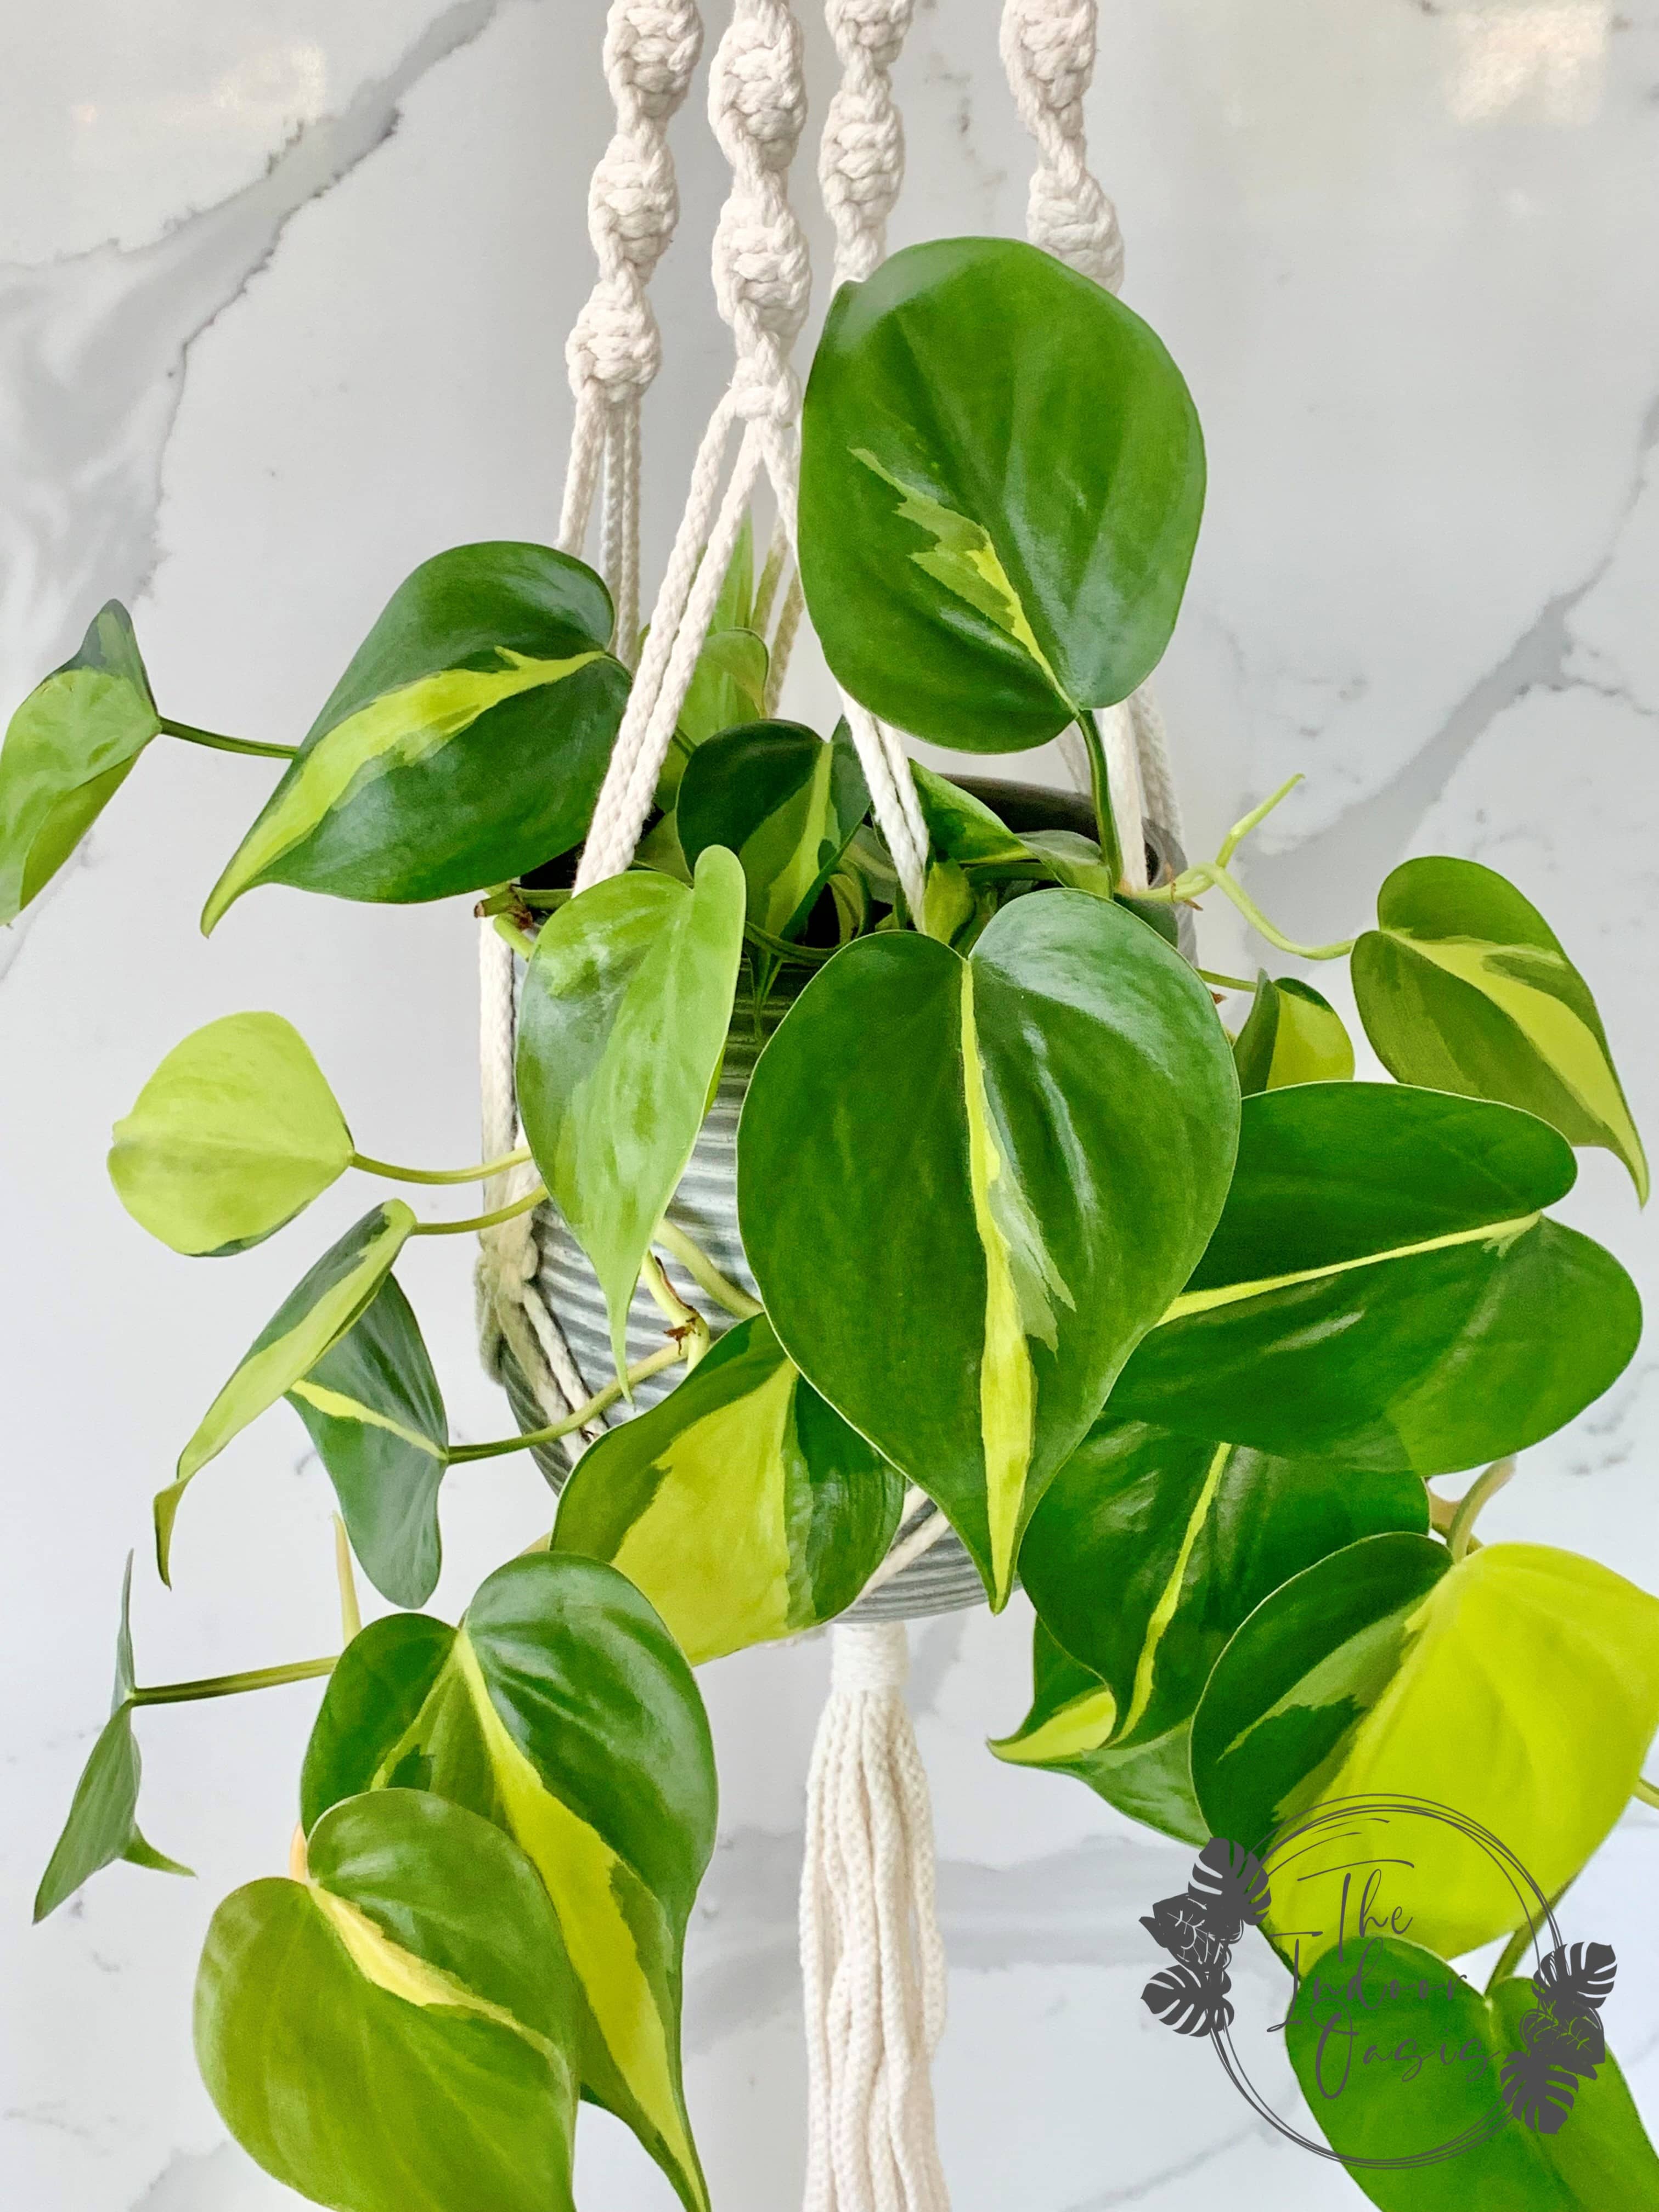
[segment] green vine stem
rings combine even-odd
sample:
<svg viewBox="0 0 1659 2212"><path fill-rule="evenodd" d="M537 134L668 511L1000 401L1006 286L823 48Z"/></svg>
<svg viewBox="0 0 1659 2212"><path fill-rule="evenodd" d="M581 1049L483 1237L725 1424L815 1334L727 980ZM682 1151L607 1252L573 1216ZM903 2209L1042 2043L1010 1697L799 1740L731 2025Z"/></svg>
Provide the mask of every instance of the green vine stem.
<svg viewBox="0 0 1659 2212"><path fill-rule="evenodd" d="M1201 980L1213 988L1231 991L1254 993L1256 987L1255 982L1200 967L1196 971Z"/></svg>
<svg viewBox="0 0 1659 2212"><path fill-rule="evenodd" d="M1648 1781L1645 1777L1638 1776L1632 1790L1632 1797L1644 1803L1659 1808L1659 1786Z"/></svg>
<svg viewBox="0 0 1659 2212"><path fill-rule="evenodd" d="M226 753L292 760L300 750L291 745L237 738L161 717L161 728L163 732L182 741Z"/></svg>
<svg viewBox="0 0 1659 2212"><path fill-rule="evenodd" d="M133 1689L129 1701L135 1706L159 1705L205 1700L327 1676L332 1673L338 1661L336 1656L211 1678Z"/></svg>
<svg viewBox="0 0 1659 2212"><path fill-rule="evenodd" d="M754 1318L763 1312L763 1306L727 1279L689 1235L666 1218L659 1224L653 1241L685 1269L702 1290L718 1305L740 1321Z"/></svg>
<svg viewBox="0 0 1659 2212"><path fill-rule="evenodd" d="M1229 863L1243 841L1278 806L1303 779L1298 774L1237 823L1224 838L1214 861L1189 866L1170 884L1137 894L1138 897L1170 903L1191 903L1210 889L1218 890L1227 897L1261 937L1279 950L1292 957L1321 961L1345 957L1353 950L1354 939L1316 946L1301 944L1279 932L1230 872ZM1254 987L1228 980L1224 987L1243 989Z"/></svg>
<svg viewBox="0 0 1659 2212"><path fill-rule="evenodd" d="M1092 714L1080 713L1075 717L1088 757L1097 839L1103 860L1114 885L1121 885L1125 871L1121 845L1112 806L1107 764L1097 726Z"/></svg>
<svg viewBox="0 0 1659 2212"><path fill-rule="evenodd" d="M1474 1522L1488 1498L1507 1484L1516 1471L1516 1461L1514 1455L1493 1462L1480 1474L1455 1509L1447 1534L1448 1547L1454 1563L1461 1562L1472 1546Z"/></svg>
<svg viewBox="0 0 1659 2212"><path fill-rule="evenodd" d="M447 1455L451 1464L489 1459L552 1443L580 1429L623 1395L624 1382L617 1377L557 1423L512 1437L471 1445L451 1446ZM628 1389L681 1361L685 1357L684 1346L675 1340L628 1368L625 1382Z"/></svg>
<svg viewBox="0 0 1659 2212"><path fill-rule="evenodd" d="M780 938L751 923L745 923L744 933L745 939L757 948L769 954L779 963L795 963L810 965L819 965L834 957L841 946L823 947L806 945Z"/></svg>
<svg viewBox="0 0 1659 2212"><path fill-rule="evenodd" d="M533 955L535 949L534 940L504 914L497 914L493 920L493 926L497 933L519 957L528 962Z"/></svg>
<svg viewBox="0 0 1659 2212"><path fill-rule="evenodd" d="M361 1609L349 1536L342 1516L337 1512L332 1516L335 1563L341 1616L343 1645L349 1645L361 1632L362 1625Z"/></svg>
<svg viewBox="0 0 1659 2212"><path fill-rule="evenodd" d="M688 1370L696 1365L712 1342L709 1328L703 1316L681 1298L670 1284L655 1255L647 1249L639 1279L669 1322L671 1337L683 1347Z"/></svg>
<svg viewBox="0 0 1659 2212"><path fill-rule="evenodd" d="M483 1214L456 1221L441 1222L418 1221L410 1232L411 1236L468 1234L498 1225L534 1208L546 1199L548 1194L544 1184L538 1182L529 1191L511 1204Z"/></svg>
<svg viewBox="0 0 1659 2212"><path fill-rule="evenodd" d="M530 1161L532 1155L526 1145L497 1159L461 1169L445 1170L423 1170L390 1164L353 1152L349 1164L361 1170L388 1180L426 1185L455 1185L492 1179Z"/></svg>

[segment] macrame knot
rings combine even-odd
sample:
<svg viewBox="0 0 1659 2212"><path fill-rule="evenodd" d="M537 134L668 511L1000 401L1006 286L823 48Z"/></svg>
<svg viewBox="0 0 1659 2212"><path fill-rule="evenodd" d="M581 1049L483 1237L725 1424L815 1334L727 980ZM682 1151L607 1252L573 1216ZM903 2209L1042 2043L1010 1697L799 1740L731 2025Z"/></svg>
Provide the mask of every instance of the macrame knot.
<svg viewBox="0 0 1659 2212"><path fill-rule="evenodd" d="M733 186L718 223L712 259L719 310L732 329L738 357L732 400L739 416L788 421L799 398L788 357L808 309L811 275L805 238L788 203L785 181L806 116L799 27L785 0L738 0L733 19L716 53L709 94L711 122L733 173Z"/></svg>
<svg viewBox="0 0 1659 2212"><path fill-rule="evenodd" d="M1083 101L1092 78L1097 31L1097 0L1006 0L1000 41L1004 64L1022 120L1037 142L1041 161L1030 183L1027 227L1031 240L1114 292L1122 283L1123 249L1115 208L1086 166Z"/></svg>
<svg viewBox="0 0 1659 2212"><path fill-rule="evenodd" d="M626 125L637 115L659 125L675 112L685 96L701 52L702 23L695 0L633 0L633 4L613 13L605 43L605 69L619 114Z"/></svg>
<svg viewBox="0 0 1659 2212"><path fill-rule="evenodd" d="M842 81L831 101L820 153L819 181L837 236L836 277L860 280L872 270L885 253L885 222L896 200L904 167L904 142L899 113L891 94L889 71L900 52L913 14L913 0L828 0L827 17L843 68Z"/></svg>

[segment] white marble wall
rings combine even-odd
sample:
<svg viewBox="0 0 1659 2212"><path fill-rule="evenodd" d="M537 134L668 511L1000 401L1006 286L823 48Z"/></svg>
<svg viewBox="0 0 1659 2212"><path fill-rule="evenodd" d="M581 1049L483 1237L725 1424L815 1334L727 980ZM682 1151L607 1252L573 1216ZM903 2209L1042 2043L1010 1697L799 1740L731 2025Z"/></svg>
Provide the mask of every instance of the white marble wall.
<svg viewBox="0 0 1659 2212"><path fill-rule="evenodd" d="M1094 143L1130 240L1129 294L1184 362L1209 428L1212 501L1186 618L1164 680L1196 846L1293 769L1310 780L1265 836L1251 881L1286 926L1320 937L1359 925L1368 885L1408 851L1489 858L1540 901L1594 981L1650 1135L1659 1127L1656 585L1659 585L1659 0L1106 0ZM468 537L551 535L568 413L560 346L590 271L580 210L607 122L598 93L599 0L61 0L9 11L0 102L0 696L9 706L111 594L132 605L162 702L179 717L276 738L299 733L392 584L421 556ZM115 1869L41 1931L27 1905L106 1700L120 1563L198 1409L311 1249L362 1201L337 1191L311 1226L224 1267L175 1260L126 1221L100 1173L108 1126L172 1041L222 1012L278 1006L310 1037L369 1150L446 1162L474 1157L472 931L459 910L377 911L261 892L204 945L194 929L201 895L265 786L264 768L157 745L81 862L0 945L6 1485L0 1847L0 2199L20 2212L262 2212L289 2199L228 2146L191 2062L187 1998L204 1918L224 1889L283 1863L313 1691L146 1717L145 1828L200 1872L190 1884ZM934 1623L916 1636L919 1728L935 1784L953 2013L939 2070L942 2131L957 2212L1358 2203L1346 2181L1253 2122L1203 2051L1175 2046L1135 2002L1148 1954L1135 1917L1185 1856L1132 1831L1073 1783L1000 1769L980 1747L1022 1709L1024 1623ZM721 1749L725 1819L690 1960L690 2096L722 2212L775 2212L799 2188L801 2082L791 1936L800 1785L825 1663L822 1644L726 1662L706 1678ZM142 1672L165 1680L329 1650L336 1635L325 1481L295 1422L276 1413L203 1477L180 1522L174 1595L141 1571L134 1614ZM902 78L915 169L897 236L1018 227L1028 161L996 73L992 0L923 0ZM1572 1541L1659 1588L1653 1354L1489 1509L1493 1531ZM659 282L669 371L648 422L648 526L661 545L695 426L726 361L702 264L721 182L698 112L677 126L686 218ZM1655 1815L1632 1814L1583 1883L1585 1931L1612 1936L1627 1962L1608 2021L1640 2096L1659 2109ZM446 1607L545 1516L535 1476L507 1462L456 1475L447 1510ZM502 1411L472 1364L465 1264L428 1245L406 1264L462 1434L497 1433ZM1611 1160L1589 1155L1571 1212L1652 1281L1656 1248ZM585 2123L584 2201L655 2212L667 2193L617 2130ZM1211 957L1245 957L1223 917Z"/></svg>

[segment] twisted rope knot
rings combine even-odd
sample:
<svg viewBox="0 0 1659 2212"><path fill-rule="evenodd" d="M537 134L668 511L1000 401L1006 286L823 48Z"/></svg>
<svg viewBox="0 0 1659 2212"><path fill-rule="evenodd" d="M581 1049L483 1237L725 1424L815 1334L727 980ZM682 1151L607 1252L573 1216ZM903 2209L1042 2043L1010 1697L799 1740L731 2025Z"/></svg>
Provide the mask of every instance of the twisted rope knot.
<svg viewBox="0 0 1659 2212"><path fill-rule="evenodd" d="M826 21L843 66L851 66L857 53L862 52L882 70L890 69L899 55L910 25L915 0L826 0Z"/></svg>
<svg viewBox="0 0 1659 2212"><path fill-rule="evenodd" d="M608 26L604 53L605 70L620 116L627 126L637 117L658 125L665 123L684 99L701 52L702 24L695 0L633 0L633 4L615 11Z"/></svg>
<svg viewBox="0 0 1659 2212"><path fill-rule="evenodd" d="M885 222L896 200L904 168L904 138L888 74L901 49L913 14L913 0L828 0L826 13L844 74L832 99L820 150L820 185L837 237L836 277L862 280L885 254Z"/></svg>
<svg viewBox="0 0 1659 2212"><path fill-rule="evenodd" d="M1032 241L1114 292L1123 277L1123 248L1115 207L1086 166L1083 101L1093 76L1097 25L1097 0L1006 0L1000 36L1002 58L1021 118L1038 144L1040 161L1030 184L1027 228Z"/></svg>
<svg viewBox="0 0 1659 2212"><path fill-rule="evenodd" d="M713 270L717 304L733 332L737 357L732 397L738 413L749 419L788 420L798 404L798 390L787 356L808 313L811 278L807 242L788 201L785 180L806 118L802 45L799 25L785 0L738 0L736 13L715 56L709 94L711 123L732 170L733 186L719 220L714 245Z"/></svg>

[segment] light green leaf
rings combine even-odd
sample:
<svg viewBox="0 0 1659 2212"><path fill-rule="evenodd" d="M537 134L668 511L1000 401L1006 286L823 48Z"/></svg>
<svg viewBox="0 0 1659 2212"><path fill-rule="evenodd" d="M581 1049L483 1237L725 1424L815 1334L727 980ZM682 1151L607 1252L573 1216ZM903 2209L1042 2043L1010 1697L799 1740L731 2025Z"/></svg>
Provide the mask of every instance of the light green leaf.
<svg viewBox="0 0 1659 2212"><path fill-rule="evenodd" d="M693 1664L823 1623L851 1603L885 1553L898 1525L904 1487L892 1468L818 1396L784 1354L763 1316L731 1329L662 1403L610 1431L584 1455L562 1492L552 1548L605 1560L620 1569L655 1606Z"/></svg>
<svg viewBox="0 0 1659 2212"><path fill-rule="evenodd" d="M1022 863L1030 857L1030 848L990 807L957 784L913 760L911 772L933 854L965 865L979 863Z"/></svg>
<svg viewBox="0 0 1659 2212"><path fill-rule="evenodd" d="M853 696L896 726L952 748L1003 753L1043 743L1083 710L1124 699L1157 665L1173 629L1196 538L1205 483L1198 417L1179 372L1153 331L1108 293L1038 250L1018 242L964 239L912 246L836 295L810 375L803 426L800 543L805 599L831 668Z"/></svg>
<svg viewBox="0 0 1659 2212"><path fill-rule="evenodd" d="M697 660L677 726L680 733L695 748L726 730L762 720L765 714L765 698L769 658L764 640L747 628L710 629Z"/></svg>
<svg viewBox="0 0 1659 2212"><path fill-rule="evenodd" d="M575 1989L556 1917L531 1862L496 1826L443 1798L395 1790L340 1804L310 1836L307 1881L262 1880L236 1892L219 1907L209 1930L196 1990L195 2039L204 2079L227 2126L261 2167L313 2201L361 2212L574 2212L571 2168L577 2100Z"/></svg>
<svg viewBox="0 0 1659 2212"><path fill-rule="evenodd" d="M388 1273L361 1316L285 1394L303 1420L333 1484L353 1549L376 1589L397 1606L423 1604L436 1585L441 1562L437 1497L447 1465L448 1425L440 1388L414 1314L395 1279Z"/></svg>
<svg viewBox="0 0 1659 2212"><path fill-rule="evenodd" d="M0 753L0 923L9 923L34 898L71 854L128 775L139 755L161 729L161 723L127 612L112 600L95 617L75 656L38 684L13 714Z"/></svg>
<svg viewBox="0 0 1659 2212"><path fill-rule="evenodd" d="M237 1433L308 1375L373 1301L416 1222L410 1207L395 1199L372 1208L314 1264L264 1328L216 1399L180 1455L175 1481L155 1498L158 1565L163 1582L168 1581L172 1530L185 1491L195 1476Z"/></svg>
<svg viewBox="0 0 1659 2212"><path fill-rule="evenodd" d="M1122 1362L1191 1267L1218 1213L1233 1152L1237 1087L1230 1053L1204 986L1162 941L1115 907L1061 889L1024 896L996 914L966 960L935 940L907 933L866 937L839 953L814 977L760 1058L744 1106L738 1138L738 1202L744 1243L780 1342L820 1394L951 1515L1000 1607L1007 1599L1019 1537L1044 1488L1094 1420Z"/></svg>
<svg viewBox="0 0 1659 2212"><path fill-rule="evenodd" d="M964 871L955 860L935 860L929 865L925 886L922 925L927 935L966 951L975 933L972 925L981 917L979 902Z"/></svg>
<svg viewBox="0 0 1659 2212"><path fill-rule="evenodd" d="M726 732L701 745L684 770L675 816L680 843L689 864L711 847L724 846L738 855L746 881L748 921L775 937L792 938L802 928L869 806L869 797L854 748L842 725L829 744L800 725L769 721Z"/></svg>
<svg viewBox="0 0 1659 2212"><path fill-rule="evenodd" d="M1242 1091L1245 1095L1304 1083L1352 1079L1355 1065L1352 1047L1340 1017L1319 993L1296 978L1273 979L1261 970L1249 1014L1233 1042Z"/></svg>
<svg viewBox="0 0 1659 2212"><path fill-rule="evenodd" d="M598 884L570 901L543 927L526 979L519 1027L517 1085L526 1131L539 1171L596 1272L610 1310L617 1372L624 1371L624 1318L650 1242L690 1158L722 1060L741 954L745 892L744 872L730 851L713 847L700 855L691 890L659 875L633 872Z"/></svg>
<svg viewBox="0 0 1659 2212"><path fill-rule="evenodd" d="M1304 1977L1286 2019L1285 2043L1312 2113L1334 2149L1349 2160L1410 2160L1425 2150L1480 2130L1492 2110L1506 2058L1523 2046L1521 2022L1535 2003L1530 1980L1510 1979L1484 1997L1421 1945L1387 1935L1327 1957ZM1538 2132L1511 2118L1489 2138L1438 2161L1391 2169L1350 2164L1349 2176L1382 2212L1659 2212L1659 2164L1615 2059L1606 2053L1590 2078L1574 2081L1572 2106L1555 2133Z"/></svg>
<svg viewBox="0 0 1659 2212"><path fill-rule="evenodd" d="M368 1789L426 1789L495 1820L530 1856L556 1910L579 1989L584 2092L632 2126L692 2212L705 2212L708 2199L683 2100L679 2038L683 1944L687 1919L714 1843L716 1789L708 1723L690 1667L650 1604L611 1566L570 1553L514 1559L482 1584L459 1631L421 1614L398 1614L374 1625L354 1640L332 1674L307 1756L301 1798L308 1832L332 1804Z"/></svg>
<svg viewBox="0 0 1659 2212"><path fill-rule="evenodd" d="M1389 876L1378 896L1378 929L1360 936L1351 964L1361 1018L1380 1059L1400 1080L1520 1106L1549 1121L1574 1145L1609 1149L1626 1164L1644 1203L1650 1189L1647 1161L1617 1076L1595 1000L1540 914L1500 875L1472 861L1436 856L1408 861Z"/></svg>
<svg viewBox="0 0 1659 2212"><path fill-rule="evenodd" d="M252 1012L226 1017L195 1031L167 1054L142 1090L131 1112L115 1126L108 1166L116 1192L134 1219L174 1250L191 1255L225 1255L248 1249L285 1225L336 1180L354 1158L350 1133L317 1062L296 1030L275 1013Z"/></svg>
<svg viewBox="0 0 1659 2212"><path fill-rule="evenodd" d="M1194 1719L1192 1760L1197 1797L1214 1831L1259 1851L1282 1822L1320 1802L1404 1794L1450 1808L1498 1834L1547 1895L1556 1894L1581 1869L1627 1803L1659 1719L1659 1602L1607 1568L1572 1554L1531 1545L1495 1544L1473 1551L1455 1567L1443 1546L1412 1534L1363 1539L1294 1577L1261 1605L1231 1639L1212 1673ZM1449 1826L1425 1824L1413 1843L1413 1935L1453 1957L1514 1928L1522 1908L1511 1877ZM1340 1875L1307 1863L1276 1883L1267 1927L1301 1931L1308 1956L1321 1929L1336 1929Z"/></svg>
<svg viewBox="0 0 1659 2212"><path fill-rule="evenodd" d="M1388 1085L1345 1082L1296 1085L1244 1099L1237 1170L1217 1231L1188 1285L1126 1367L1112 1399L1115 1416L1160 1424L1196 1438L1226 1437L1286 1456L1331 1456L1352 1468L1409 1468L1424 1476L1470 1468L1529 1446L1575 1417L1620 1375L1640 1336L1640 1303L1626 1273L1606 1251L1541 1213L1571 1186L1576 1168L1568 1146L1540 1120L1502 1105Z"/></svg>
<svg viewBox="0 0 1659 2212"><path fill-rule="evenodd" d="M210 933L233 902L258 883L280 883L355 900L423 902L503 882L544 865L579 841L587 824L627 695L628 673L606 651L613 617L604 585L579 562L543 547L504 542L454 548L419 567L393 595L210 896L202 925Z"/></svg>
<svg viewBox="0 0 1659 2212"><path fill-rule="evenodd" d="M157 1871L189 1875L191 1870L162 1855L148 1844L137 1826L136 1814L141 1780L141 1759L132 1727L132 1696L136 1685L130 1624L132 1556L129 1554L124 1576L111 1716L99 1736L76 1789L69 1815L39 1886L33 1907L37 1924L62 1905L95 1874L120 1859Z"/></svg>

